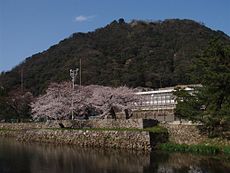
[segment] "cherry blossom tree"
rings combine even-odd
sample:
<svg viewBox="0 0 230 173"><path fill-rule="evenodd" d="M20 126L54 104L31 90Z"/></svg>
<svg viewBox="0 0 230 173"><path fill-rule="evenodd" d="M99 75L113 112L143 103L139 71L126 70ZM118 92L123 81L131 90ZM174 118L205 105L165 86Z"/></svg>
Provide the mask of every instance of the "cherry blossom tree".
<svg viewBox="0 0 230 173"><path fill-rule="evenodd" d="M74 91L71 87L71 83L67 82L64 82L60 84L54 83L50 84L44 95L38 97L32 105L32 114L34 119L41 119L39 118L48 119L69 119L72 110L74 111L74 115L80 117L78 116L87 117L97 115L102 118L108 118L109 114L114 118L116 118L116 111L125 111L127 119L133 103L139 100L138 95L135 95L133 90L126 87L121 87L117 88L107 87L96 85L83 86L75 85ZM73 107L70 106L73 99Z"/></svg>
<svg viewBox="0 0 230 173"><path fill-rule="evenodd" d="M90 100L91 104L102 112L101 117L104 118L108 118L109 114L110 116L111 114L112 118L116 119L116 112L119 111L125 111L126 117L127 118L129 118L129 111L130 113L134 103L139 101L140 99L134 92L134 90L126 87L122 87L116 88L107 87L97 86L99 87L95 87L93 93L92 97Z"/></svg>
<svg viewBox="0 0 230 173"><path fill-rule="evenodd" d="M54 83L51 83L46 91L47 92L43 95L39 96L31 106L32 107L32 111L33 119L47 119L45 118L52 119L61 119L68 115L70 110L69 106L70 107L71 106L69 98L71 95L70 91L68 91L69 86L68 85L67 83L58 84Z"/></svg>
<svg viewBox="0 0 230 173"><path fill-rule="evenodd" d="M60 84L55 83L51 83L46 91L47 92L43 95L39 96L36 100L31 106L32 106L32 110L33 118L36 119L40 119L40 118L44 119L48 118L49 119L69 119L72 110L73 108L74 114L81 114L88 106L87 99L90 95L90 91L89 91L83 87L76 85L73 91L71 83L65 82L64 82ZM71 107L71 103L73 99L73 107Z"/></svg>

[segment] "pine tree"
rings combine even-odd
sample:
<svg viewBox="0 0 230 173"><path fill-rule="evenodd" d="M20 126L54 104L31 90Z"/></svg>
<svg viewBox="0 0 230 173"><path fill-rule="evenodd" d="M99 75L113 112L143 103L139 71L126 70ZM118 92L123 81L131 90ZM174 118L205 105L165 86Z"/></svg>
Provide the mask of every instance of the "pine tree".
<svg viewBox="0 0 230 173"><path fill-rule="evenodd" d="M176 110L176 115L177 115L183 118L187 118L191 120L201 122L204 124L210 135L215 136L215 135L224 134L224 132L229 130L230 124L230 60L230 46L218 40L213 40L210 44L208 48L203 52L203 54L197 57L193 67L194 75L193 77L201 83L202 87L198 89L195 89L193 95L189 94L182 90L178 90L174 93L177 95L177 100L178 104Z"/></svg>

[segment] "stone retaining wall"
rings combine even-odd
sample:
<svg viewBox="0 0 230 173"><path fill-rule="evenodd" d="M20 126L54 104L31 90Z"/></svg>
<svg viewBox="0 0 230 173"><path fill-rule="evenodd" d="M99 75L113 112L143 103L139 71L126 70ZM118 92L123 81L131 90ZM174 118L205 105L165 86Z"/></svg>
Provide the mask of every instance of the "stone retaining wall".
<svg viewBox="0 0 230 173"><path fill-rule="evenodd" d="M194 144L198 144L204 142L207 138L206 136L202 135L197 127L199 126L197 125L179 124L170 124L167 123L163 124L159 124L162 126L166 128L167 128L169 135L169 141L174 143L183 144L187 144L189 145Z"/></svg>
<svg viewBox="0 0 230 173"><path fill-rule="evenodd" d="M33 129L41 128L45 128L49 127L45 124L47 123L41 122L37 123L33 122L29 123L0 123L0 129L4 129L17 130Z"/></svg>
<svg viewBox="0 0 230 173"><path fill-rule="evenodd" d="M87 127L92 128L92 126L86 126L85 122L92 122L92 121L51 121L48 123L0 123L0 136L7 137L15 137L18 141L35 142L49 143L60 144L71 144L79 146L96 147L116 148L120 148L140 150L150 150L155 147L159 143L167 141L167 134L161 133L153 133L153 132L131 129L124 129L126 128L133 128L133 126L126 127L125 123L118 124L122 121L118 121L112 120L116 122L98 124L96 127L94 122L93 124L94 126L93 128L97 127L103 129L87 129ZM152 126L152 122L156 121L141 120L143 121L137 120L136 123L139 128L143 128L143 124ZM61 129L59 125L60 122L66 127L75 125L86 129ZM123 130L122 128L116 130L111 130L111 128L116 128L119 127L125 127ZM115 125L110 127L111 123ZM96 123L101 122L100 120ZM80 125L77 123L81 122ZM57 126L58 129L54 128ZM134 122L133 120L129 122ZM106 131L106 127L108 128Z"/></svg>
<svg viewBox="0 0 230 173"><path fill-rule="evenodd" d="M130 118L139 119L137 118L149 119L153 119L157 120L161 122L173 122L175 120L175 116L173 112L174 111L161 111L145 110L137 110L133 112L133 116Z"/></svg>
<svg viewBox="0 0 230 173"><path fill-rule="evenodd" d="M34 129L35 130L28 130L23 133L18 134L17 139L20 141L32 142L30 141L36 142L62 144L71 144L79 146L91 147L95 147L118 148L122 148L140 150L151 150L150 139L149 132L143 131L104 131L82 130L58 130L42 129L38 130Z"/></svg>
<svg viewBox="0 0 230 173"><path fill-rule="evenodd" d="M74 130L70 129L66 130L58 129L32 129L30 130L0 130L0 137L15 137L18 141L27 142L38 142L42 143L63 144L69 144L84 147L112 148L121 149L142 150L149 151L157 146L156 145L167 141L169 135L165 133L154 133L146 131L131 131L101 130Z"/></svg>
<svg viewBox="0 0 230 173"><path fill-rule="evenodd" d="M130 128L141 129L154 126L158 123L154 120L150 119L116 119L118 120L110 119L93 119L89 120L61 120L56 121L56 120L49 121L45 124L50 128L57 128L61 126L59 124L61 123L65 126L63 127L71 128L75 128L79 129L84 128L108 128L112 129L121 128Z"/></svg>
<svg viewBox="0 0 230 173"><path fill-rule="evenodd" d="M64 125L64 127L69 128L75 128L79 129L84 128L108 128L112 129L117 128L134 128L141 129L154 126L158 123L154 120L150 119L116 119L118 120L110 119L92 119L88 120L50 120L46 122L34 123L35 122L29 123L0 123L0 129L10 129L14 130L31 129L51 128L60 128L60 123Z"/></svg>
<svg viewBox="0 0 230 173"><path fill-rule="evenodd" d="M15 130L4 130L0 129L0 137L17 137L19 134L19 132Z"/></svg>

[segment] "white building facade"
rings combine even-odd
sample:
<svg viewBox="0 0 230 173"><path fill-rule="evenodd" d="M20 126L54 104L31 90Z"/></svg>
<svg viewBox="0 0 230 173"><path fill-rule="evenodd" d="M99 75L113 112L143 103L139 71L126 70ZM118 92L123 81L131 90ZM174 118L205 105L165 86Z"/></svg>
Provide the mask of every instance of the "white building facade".
<svg viewBox="0 0 230 173"><path fill-rule="evenodd" d="M183 86L178 86L166 88L161 88L157 90L141 92L139 92L135 93L141 97L141 101L136 103L134 103L134 110L137 111L148 112L148 114L152 114L151 118L158 119L156 120L163 121L174 121L177 119L174 115L174 110L176 107L176 98L174 94L173 93L175 90L175 88L180 87L186 90L191 93L192 93L193 89L194 91L193 86L198 86L196 85L185 85Z"/></svg>

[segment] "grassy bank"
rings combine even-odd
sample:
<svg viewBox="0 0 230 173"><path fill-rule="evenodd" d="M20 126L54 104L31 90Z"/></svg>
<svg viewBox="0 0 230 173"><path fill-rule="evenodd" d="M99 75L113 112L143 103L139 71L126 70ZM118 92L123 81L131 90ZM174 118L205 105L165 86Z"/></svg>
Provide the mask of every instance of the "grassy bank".
<svg viewBox="0 0 230 173"><path fill-rule="evenodd" d="M182 144L166 143L162 143L164 144L160 144L158 148L161 150L165 151L176 152L189 152L193 153L208 154L220 154L218 153L230 154L230 146L222 146L208 145L204 144L190 145Z"/></svg>

